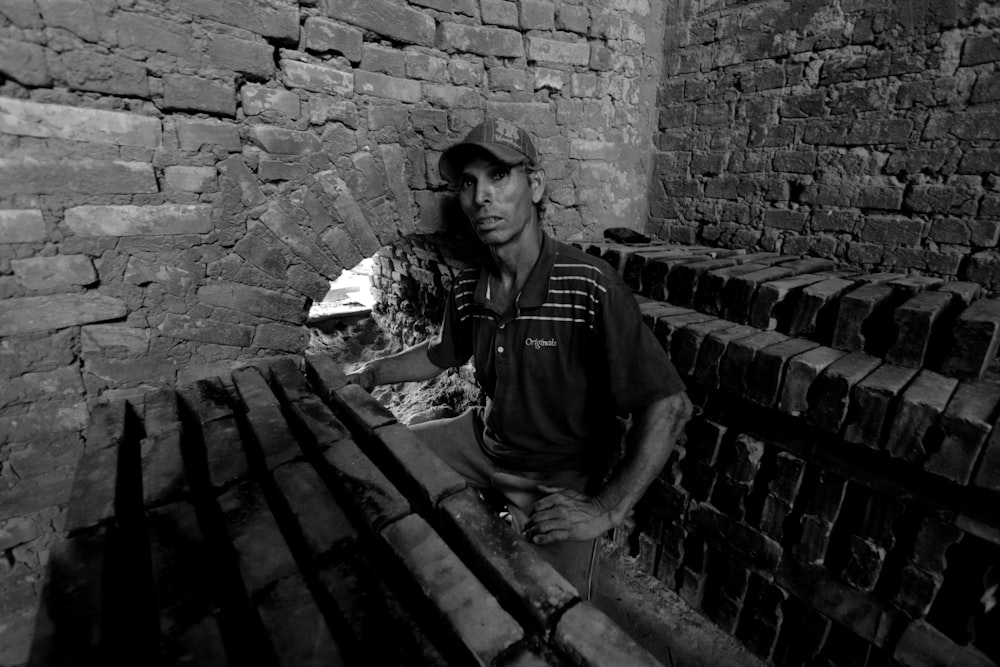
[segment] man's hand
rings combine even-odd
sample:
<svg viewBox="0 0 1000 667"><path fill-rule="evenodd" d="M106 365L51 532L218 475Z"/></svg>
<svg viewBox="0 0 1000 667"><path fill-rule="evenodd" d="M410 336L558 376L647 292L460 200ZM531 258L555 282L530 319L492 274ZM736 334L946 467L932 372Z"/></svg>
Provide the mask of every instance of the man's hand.
<svg viewBox="0 0 1000 667"><path fill-rule="evenodd" d="M611 529L615 524L611 511L600 504L597 499L573 490L539 484L538 489L543 492L549 494L535 503L524 531L526 538L536 544L545 544L565 540L582 541L594 539Z"/></svg>
<svg viewBox="0 0 1000 667"><path fill-rule="evenodd" d="M377 377L372 363L367 363L356 371L345 375L349 384L356 384L369 393L377 384Z"/></svg>

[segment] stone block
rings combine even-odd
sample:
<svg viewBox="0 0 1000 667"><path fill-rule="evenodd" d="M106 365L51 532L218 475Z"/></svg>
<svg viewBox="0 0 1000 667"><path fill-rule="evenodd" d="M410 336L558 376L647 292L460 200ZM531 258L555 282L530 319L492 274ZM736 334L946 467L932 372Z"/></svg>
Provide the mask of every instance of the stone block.
<svg viewBox="0 0 1000 667"><path fill-rule="evenodd" d="M55 104L40 103L10 98L0 98L0 132L21 136L67 139L98 143L158 149L161 142L161 122L159 118L130 113Z"/></svg>
<svg viewBox="0 0 1000 667"><path fill-rule="evenodd" d="M720 385L719 368L728 347L732 342L741 340L760 333L757 329L744 325L736 325L729 328L708 333L701 342L694 368L693 375L694 380L700 385L710 389L717 389Z"/></svg>
<svg viewBox="0 0 1000 667"><path fill-rule="evenodd" d="M333 391L333 398L339 409L346 413L345 418L350 421L350 425L362 430L370 435L380 427L395 423L395 417L366 391L356 384L347 384Z"/></svg>
<svg viewBox="0 0 1000 667"><path fill-rule="evenodd" d="M199 111L233 117L236 115L236 90L232 80L223 81L183 75L164 75L163 80L163 105L165 109L188 111Z"/></svg>
<svg viewBox="0 0 1000 667"><path fill-rule="evenodd" d="M712 258L706 254L694 254L688 251L659 251L648 253L635 253L636 261L626 261L624 277L627 283L643 295L656 299L668 300L668 285L669 275L673 268L682 264L707 260ZM637 273L640 280L630 279ZM638 267L638 271L633 271L633 266Z"/></svg>
<svg viewBox="0 0 1000 667"><path fill-rule="evenodd" d="M589 43L585 41L575 42L558 41L539 36L528 36L527 41L527 55L529 62L553 63L567 65L589 66L591 57L591 48Z"/></svg>
<svg viewBox="0 0 1000 667"><path fill-rule="evenodd" d="M706 272L735 265L738 260L734 257L721 258L676 265L669 273L667 279L667 291L670 296L671 303L676 305L690 307L694 305L694 299L698 285L699 277Z"/></svg>
<svg viewBox="0 0 1000 667"><path fill-rule="evenodd" d="M250 433L263 455L266 469L272 471L277 467L291 460L300 454L298 444L285 419L279 402L258 369L253 367L247 367L233 371L232 378L246 411L245 416L249 426Z"/></svg>
<svg viewBox="0 0 1000 667"><path fill-rule="evenodd" d="M910 563L902 569L900 580L899 591L892 601L893 605L911 618L919 618L927 614L944 578L939 574L929 572Z"/></svg>
<svg viewBox="0 0 1000 667"><path fill-rule="evenodd" d="M893 316L898 332L895 342L886 353L886 361L903 366L918 368L922 367L930 348L933 334L937 332L934 326L952 303L952 295L946 292L924 291L912 297L894 310Z"/></svg>
<svg viewBox="0 0 1000 667"><path fill-rule="evenodd" d="M663 315L659 316L653 328L654 335L664 348L666 350L670 350L672 346L671 339L674 333L688 325L700 322L704 322L715 319L710 316L691 311L693 312L684 312L674 315Z"/></svg>
<svg viewBox="0 0 1000 667"><path fill-rule="evenodd" d="M482 0L481 5L481 13L483 23L506 27L517 28L519 23L518 8L516 3L505 0Z"/></svg>
<svg viewBox="0 0 1000 667"><path fill-rule="evenodd" d="M280 64L285 84L290 87L303 89L335 96L348 96L353 94L355 86L353 73L344 71L324 65L308 63L293 60L281 59Z"/></svg>
<svg viewBox="0 0 1000 667"><path fill-rule="evenodd" d="M60 75L71 89L146 99L150 96L149 80L146 68L143 64L122 57L106 55L83 50L72 50L64 52L53 58L60 69Z"/></svg>
<svg viewBox="0 0 1000 667"><path fill-rule="evenodd" d="M806 287L823 281L827 278L821 274L805 274L767 282L760 285L751 306L747 323L758 328L768 330L778 329L787 331L793 318L799 296Z"/></svg>
<svg viewBox="0 0 1000 667"><path fill-rule="evenodd" d="M212 167L180 166L171 166L164 169L164 177L166 189L178 191L197 193L216 192L218 188L218 181L216 169Z"/></svg>
<svg viewBox="0 0 1000 667"><path fill-rule="evenodd" d="M265 289L237 283L215 282L202 286L198 291L198 298L201 302L283 322L299 323L304 322L307 312L307 298L295 297Z"/></svg>
<svg viewBox="0 0 1000 667"><path fill-rule="evenodd" d="M963 667L990 667L996 663L973 646L960 646L925 620L915 620L907 625L895 648L893 655L894 660L907 667L927 667L943 664L963 665Z"/></svg>
<svg viewBox="0 0 1000 667"><path fill-rule="evenodd" d="M247 481L239 484L222 493L217 499L224 520L226 531L236 551L237 564L248 594L253 598L279 580L297 573L296 563L265 500L263 493L257 484Z"/></svg>
<svg viewBox="0 0 1000 667"><path fill-rule="evenodd" d="M789 360L820 345L816 342L800 338L790 338L760 350L755 356L746 372L747 399L764 407L775 407L781 394L782 383Z"/></svg>
<svg viewBox="0 0 1000 667"><path fill-rule="evenodd" d="M281 155L307 155L318 152L323 148L319 138L313 133L286 129L277 127L261 125L254 125L251 130L254 141L269 153Z"/></svg>
<svg viewBox="0 0 1000 667"><path fill-rule="evenodd" d="M435 46L435 21L429 13L406 6L402 6L388 0L327 0L324 4L325 13L332 18L369 30L398 42L430 47Z"/></svg>
<svg viewBox="0 0 1000 667"><path fill-rule="evenodd" d="M442 530L454 538L450 543L464 555L463 560L491 590L496 591L501 602L524 618L528 618L537 630L544 632L553 626L557 615L577 599L577 590L533 548L517 535L516 531L487 506L475 491L468 489L442 500L441 507L445 524Z"/></svg>
<svg viewBox="0 0 1000 667"><path fill-rule="evenodd" d="M249 347L255 330L251 327L210 320L193 318L185 316L168 313L158 329L162 334L173 338L240 347Z"/></svg>
<svg viewBox="0 0 1000 667"><path fill-rule="evenodd" d="M306 18L304 25L304 43L305 49L311 51L340 53L353 63L360 63L362 55L363 32L355 28L346 26L321 16L311 16Z"/></svg>
<svg viewBox="0 0 1000 667"><path fill-rule="evenodd" d="M994 428L983 448L983 452L973 484L976 488L996 491L1000 490L1000 429Z"/></svg>
<svg viewBox="0 0 1000 667"><path fill-rule="evenodd" d="M301 575L296 573L291 576L282 579L261 594L254 602L267 636L275 651L280 656L279 663L287 665L300 665L304 667L320 667L324 665L345 665L345 659L331 634L326 620Z"/></svg>
<svg viewBox="0 0 1000 667"><path fill-rule="evenodd" d="M947 553L952 546L963 539L965 533L956 525L942 521L932 516L927 516L923 521L917 534L913 548L912 563L933 573L944 573L948 565L947 558Z"/></svg>
<svg viewBox="0 0 1000 667"><path fill-rule="evenodd" d="M828 367L846 355L846 353L824 346L820 346L790 359L787 365L779 405L781 410L793 416L799 416L811 408L812 400L809 391L817 377Z"/></svg>
<svg viewBox="0 0 1000 667"><path fill-rule="evenodd" d="M796 302L794 312L788 331L791 335L816 337L830 342L836 323L836 314L841 297L857 285L856 281L843 278L829 278L804 287Z"/></svg>
<svg viewBox="0 0 1000 667"><path fill-rule="evenodd" d="M68 533L91 528L114 518L118 463L118 447L91 448L81 456L77 465L67 511L65 528Z"/></svg>
<svg viewBox="0 0 1000 667"><path fill-rule="evenodd" d="M743 559L748 567L769 570L775 569L782 555L782 546L770 538L745 524L734 520L704 503L693 503L689 513L691 530L707 541L733 551Z"/></svg>
<svg viewBox="0 0 1000 667"><path fill-rule="evenodd" d="M337 496L349 500L357 511L376 532L411 513L410 503L390 481L358 447L351 439L344 439L326 451L323 456L324 460L331 465L335 479L343 492Z"/></svg>
<svg viewBox="0 0 1000 667"><path fill-rule="evenodd" d="M924 369L914 379L902 394L888 436L886 447L891 456L910 462L922 462L930 452L925 441L929 430L937 424L939 418L959 383L957 379L943 376L932 371Z"/></svg>
<svg viewBox="0 0 1000 667"><path fill-rule="evenodd" d="M436 41L438 48L468 52L483 56L494 56L508 58L519 58L525 56L523 38L518 31L500 28L472 26L446 22L438 24ZM587 58L583 64L589 62L589 47L587 47Z"/></svg>
<svg viewBox="0 0 1000 667"><path fill-rule="evenodd" d="M401 486L413 489L423 502L436 505L445 498L464 489L466 485L464 479L435 454L424 446L413 432L402 424L394 423L374 429L374 441L368 446L377 447L382 460L390 461L394 470L401 476L396 478Z"/></svg>
<svg viewBox="0 0 1000 667"><path fill-rule="evenodd" d="M46 233L44 220L40 209L9 209L0 211L0 234L6 243L30 243L44 240Z"/></svg>
<svg viewBox="0 0 1000 667"><path fill-rule="evenodd" d="M230 152L239 152L242 146L237 126L231 123L219 121L199 119L176 119L176 130L181 149L187 151L198 151L204 148L220 147Z"/></svg>
<svg viewBox="0 0 1000 667"><path fill-rule="evenodd" d="M734 323L720 319L710 319L701 322L697 322L681 327L675 331L671 337L670 357L675 367L682 376L691 375L696 367L696 363L702 343L708 334L725 330L734 327Z"/></svg>
<svg viewBox="0 0 1000 667"><path fill-rule="evenodd" d="M240 430L230 404L232 398L218 377L199 380L192 384L177 389L181 399L199 423L205 452L204 463L208 473L209 483L216 489L220 489L236 481L247 477L249 468L247 458L244 452Z"/></svg>
<svg viewBox="0 0 1000 667"><path fill-rule="evenodd" d="M260 221L288 248L296 255L306 261L311 268L322 275L329 276L339 275L342 268L333 259L323 252L314 234L298 223L278 205L272 205L260 215ZM306 315L304 301L299 297L285 296L283 300L287 307L280 310L285 310L298 302L301 312L292 319L284 320L297 324L304 322Z"/></svg>
<svg viewBox="0 0 1000 667"><path fill-rule="evenodd" d="M748 371L756 355L766 347L787 341L788 337L777 332L766 331L732 341L728 345L719 365L719 387L728 394L739 397L745 397L748 390L747 377Z"/></svg>
<svg viewBox="0 0 1000 667"><path fill-rule="evenodd" d="M26 86L47 86L51 84L52 80L46 57L45 49L41 45L8 39L0 39L0 73Z"/></svg>
<svg viewBox="0 0 1000 667"><path fill-rule="evenodd" d="M97 281L97 275L91 259L84 255L57 255L50 257L38 257L11 260L11 267L19 280L28 290L58 289L78 285L89 285Z"/></svg>
<svg viewBox="0 0 1000 667"><path fill-rule="evenodd" d="M183 429L177 407L176 395L172 389L159 389L144 396L145 414L144 420L146 436L140 443L143 499L144 506L160 505L180 498L189 493L190 488L185 470L181 448Z"/></svg>
<svg viewBox="0 0 1000 667"><path fill-rule="evenodd" d="M361 252L368 256L372 255L384 245L376 235L346 183L333 170L316 173L316 178L326 194L333 198L335 209Z"/></svg>
<svg viewBox="0 0 1000 667"><path fill-rule="evenodd" d="M825 368L808 389L808 405L807 422L832 433L839 433L846 418L852 392L855 386L876 369L880 365L881 360L861 352L855 352L842 357Z"/></svg>
<svg viewBox="0 0 1000 667"><path fill-rule="evenodd" d="M258 324L251 344L255 347L283 352L299 353L307 347L310 335L308 329L303 326L292 326L275 323Z"/></svg>
<svg viewBox="0 0 1000 667"><path fill-rule="evenodd" d="M223 35L211 35L208 46L208 54L214 64L247 75L258 80L270 78L274 73L275 69L274 58L274 47L267 43L247 40Z"/></svg>
<svg viewBox="0 0 1000 667"><path fill-rule="evenodd" d="M850 352L857 352L870 349L873 344L868 338L875 333L874 328L878 323L879 318L890 306L893 295L893 288L880 282L859 287L841 297L836 325L833 335L832 347Z"/></svg>
<svg viewBox="0 0 1000 667"><path fill-rule="evenodd" d="M319 561L343 548L345 542L355 541L359 535L329 490L311 465L303 462L293 462L278 467L273 473L274 480L286 500L302 534L313 561Z"/></svg>
<svg viewBox="0 0 1000 667"><path fill-rule="evenodd" d="M356 70L354 74L354 90L357 94L368 95L404 102L417 103L422 99L420 82L361 70Z"/></svg>
<svg viewBox="0 0 1000 667"><path fill-rule="evenodd" d="M443 616L447 629L468 651L472 659L487 664L522 639L524 633L522 629L430 526L420 516L410 515L383 529L382 535L398 559L414 577L424 596L432 602Z"/></svg>
<svg viewBox="0 0 1000 667"><path fill-rule="evenodd" d="M660 664L654 657L641 647L607 616L588 602L581 602L570 609L560 620L554 635L555 643L571 657L575 664L581 667L597 667L603 665L628 665L638 667L652 667Z"/></svg>
<svg viewBox="0 0 1000 667"><path fill-rule="evenodd" d="M312 353L306 353L305 358L307 378L320 396L325 401L330 402L335 400L335 392L344 387L348 381L340 365L335 362L327 355Z"/></svg>
<svg viewBox="0 0 1000 667"><path fill-rule="evenodd" d="M1000 387L994 383L979 381L960 383L941 416L939 425L943 438L938 449L929 456L924 466L931 473L941 476L966 486L972 477L973 470L996 420L1000 397Z"/></svg>
<svg viewBox="0 0 1000 667"><path fill-rule="evenodd" d="M980 379L996 354L1000 341L1000 299L983 299L975 302L960 314L952 332L954 341L946 355L940 369L943 374L963 379Z"/></svg>
<svg viewBox="0 0 1000 667"><path fill-rule="evenodd" d="M67 209L65 213L65 223L76 235L84 237L132 236L152 236L186 234L206 234L215 229L211 205L193 205L163 204L148 206L122 205L118 206L79 206Z"/></svg>
<svg viewBox="0 0 1000 667"><path fill-rule="evenodd" d="M5 316L0 322L0 336L34 333L74 326L122 318L127 314L127 308L124 302L116 298L88 292L83 294L61 295L8 299L4 302Z"/></svg>
<svg viewBox="0 0 1000 667"><path fill-rule="evenodd" d="M845 423L843 437L846 441L865 445L873 449L878 449L882 447L887 421L893 413L898 397L911 380L916 376L918 369L884 363L855 386L851 392L851 401Z"/></svg>
<svg viewBox="0 0 1000 667"><path fill-rule="evenodd" d="M846 583L864 592L871 592L874 588L880 574L886 557L886 549L867 539L855 535L850 538L850 555L841 575Z"/></svg>
<svg viewBox="0 0 1000 667"><path fill-rule="evenodd" d="M256 4L247 6L237 0L221 0L206 3L199 0L176 0L174 4L180 8L194 15L243 29L249 32L275 38L282 42L297 42L299 35L298 8L292 5L282 4Z"/></svg>
<svg viewBox="0 0 1000 667"><path fill-rule="evenodd" d="M64 160L40 159L24 157L16 159L0 158L0 197L17 194L78 193L95 194L126 194L153 193L158 191L150 163L90 159Z"/></svg>

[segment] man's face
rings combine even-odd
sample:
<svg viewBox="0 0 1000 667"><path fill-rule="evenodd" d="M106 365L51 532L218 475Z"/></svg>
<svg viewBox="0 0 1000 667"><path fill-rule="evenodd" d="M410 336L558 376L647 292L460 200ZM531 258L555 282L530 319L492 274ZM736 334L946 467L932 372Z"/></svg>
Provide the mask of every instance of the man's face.
<svg viewBox="0 0 1000 667"><path fill-rule="evenodd" d="M527 172L523 166L510 167L493 160L486 154L470 157L461 172L458 182L461 206L477 235L484 244L491 246L501 246L519 238L531 222L536 222L535 204L540 201L544 189L542 171Z"/></svg>

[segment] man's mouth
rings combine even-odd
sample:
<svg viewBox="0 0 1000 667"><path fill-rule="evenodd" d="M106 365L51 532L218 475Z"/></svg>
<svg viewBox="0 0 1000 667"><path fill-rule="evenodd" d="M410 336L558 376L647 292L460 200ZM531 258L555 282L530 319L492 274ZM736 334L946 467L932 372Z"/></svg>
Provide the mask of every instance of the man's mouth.
<svg viewBox="0 0 1000 667"><path fill-rule="evenodd" d="M490 226L498 223L503 219L498 216L480 216L475 221L476 226Z"/></svg>

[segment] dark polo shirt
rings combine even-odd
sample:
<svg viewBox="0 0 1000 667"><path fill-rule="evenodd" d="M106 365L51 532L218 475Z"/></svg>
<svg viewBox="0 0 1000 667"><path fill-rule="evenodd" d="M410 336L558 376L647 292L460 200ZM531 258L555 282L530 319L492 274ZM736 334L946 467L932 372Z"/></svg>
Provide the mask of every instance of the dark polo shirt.
<svg viewBox="0 0 1000 667"><path fill-rule="evenodd" d="M515 303L504 313L497 312L488 297L488 266L477 264L462 271L453 282L440 335L430 342L427 355L435 365L445 368L461 365L474 356L476 378L489 398L484 416L486 453L502 466L524 470L585 470L605 459L621 440L617 415L624 415L685 388L661 346L644 324L633 294L614 269L600 259L545 236L539 258Z"/></svg>

